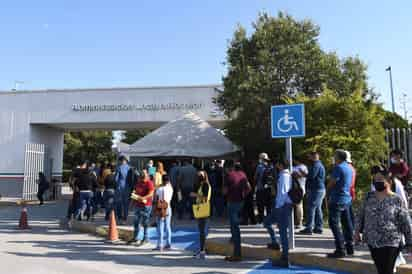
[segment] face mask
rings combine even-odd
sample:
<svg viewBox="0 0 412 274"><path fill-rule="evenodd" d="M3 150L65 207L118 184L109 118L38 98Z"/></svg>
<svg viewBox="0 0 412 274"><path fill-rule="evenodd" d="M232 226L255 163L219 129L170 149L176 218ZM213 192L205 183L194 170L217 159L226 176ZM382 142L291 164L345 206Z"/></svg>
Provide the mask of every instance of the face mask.
<svg viewBox="0 0 412 274"><path fill-rule="evenodd" d="M374 186L376 190L376 191L381 192L385 190L386 189L385 184L385 182L381 181L376 181L374 182Z"/></svg>
<svg viewBox="0 0 412 274"><path fill-rule="evenodd" d="M259 159L259 163L262 164L263 162L263 160L261 159Z"/></svg>
<svg viewBox="0 0 412 274"><path fill-rule="evenodd" d="M153 167L153 164L151 163L148 164L149 167Z"/></svg>
<svg viewBox="0 0 412 274"><path fill-rule="evenodd" d="M399 164L400 162L400 161L394 158L391 158L391 163L394 164Z"/></svg>
<svg viewBox="0 0 412 274"><path fill-rule="evenodd" d="M335 165L336 163L335 158L332 158L332 165Z"/></svg>

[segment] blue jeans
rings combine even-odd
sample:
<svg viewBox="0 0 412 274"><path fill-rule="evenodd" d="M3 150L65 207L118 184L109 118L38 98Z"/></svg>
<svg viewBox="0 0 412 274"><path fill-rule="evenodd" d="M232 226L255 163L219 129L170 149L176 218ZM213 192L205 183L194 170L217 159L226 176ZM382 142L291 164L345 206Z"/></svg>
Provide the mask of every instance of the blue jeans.
<svg viewBox="0 0 412 274"><path fill-rule="evenodd" d="M224 213L224 206L225 208L224 201L225 201L223 196L221 194L217 194L213 195L212 193L212 210L213 216L222 217Z"/></svg>
<svg viewBox="0 0 412 274"><path fill-rule="evenodd" d="M275 232L272 226L274 223L278 223L280 237L282 249L282 258L288 258L289 243L288 242L288 231L291 222L292 210L293 208L291 204L286 204L280 208L273 208L270 215L265 218L264 225L271 237L272 244L277 244Z"/></svg>
<svg viewBox="0 0 412 274"><path fill-rule="evenodd" d="M115 194L116 212L117 217L122 220L127 221L129 209L130 199L130 191L127 189L118 189Z"/></svg>
<svg viewBox="0 0 412 274"><path fill-rule="evenodd" d="M202 219L197 219L198 223L199 236L200 244L200 251L204 251L205 249L205 243L208 232L208 228L209 218L200 218Z"/></svg>
<svg viewBox="0 0 412 274"><path fill-rule="evenodd" d="M157 230L159 239L158 240L157 247L161 248L164 247L164 234L166 231L166 246L171 246L172 233L171 229L171 225L172 211L170 205L167 210L167 216L163 218L158 217L157 220Z"/></svg>
<svg viewBox="0 0 412 274"><path fill-rule="evenodd" d="M80 191L79 196L79 203L77 209L76 218L81 219L86 215L86 216L90 217L92 212L92 206L93 192L91 191Z"/></svg>
<svg viewBox="0 0 412 274"><path fill-rule="evenodd" d="M183 192L182 190L182 200L178 202L178 218L181 219L183 218L185 213L189 213L190 217L193 218L193 213L192 208L193 202L193 198L190 197L190 192L192 192L188 190L184 190Z"/></svg>
<svg viewBox="0 0 412 274"><path fill-rule="evenodd" d="M354 231L350 213L351 203L348 204L329 204L329 225L333 233L335 241L336 250L343 251L345 246L348 247L353 247L353 231ZM341 230L340 224L343 226Z"/></svg>
<svg viewBox="0 0 412 274"><path fill-rule="evenodd" d="M240 226L240 213L244 204L241 202L236 202L238 203L228 203L227 205L230 223L230 228L233 242L234 246L234 256L241 256L241 238L239 224Z"/></svg>
<svg viewBox="0 0 412 274"><path fill-rule="evenodd" d="M136 207L135 211L134 228L134 238L135 240L139 240L138 238L140 230L140 225L142 225L144 230L144 235L143 240L148 240L148 227L149 225L152 208L152 206L146 206L144 207Z"/></svg>
<svg viewBox="0 0 412 274"><path fill-rule="evenodd" d="M114 203L115 195L115 190L113 189L108 189L104 191L103 197L105 208L105 212L106 212L105 216L105 220L109 220L110 214L114 209L115 201Z"/></svg>
<svg viewBox="0 0 412 274"><path fill-rule="evenodd" d="M322 204L326 193L324 189L322 190L309 190L307 193L307 216L306 229L312 231L314 227L316 231L317 229L318 231L323 230L323 219Z"/></svg>

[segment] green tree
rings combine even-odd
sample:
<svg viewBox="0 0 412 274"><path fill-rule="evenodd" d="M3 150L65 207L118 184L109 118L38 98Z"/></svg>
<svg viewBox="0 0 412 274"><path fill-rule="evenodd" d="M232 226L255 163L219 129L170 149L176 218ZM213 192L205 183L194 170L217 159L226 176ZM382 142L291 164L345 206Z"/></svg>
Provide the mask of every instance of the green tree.
<svg viewBox="0 0 412 274"><path fill-rule="evenodd" d="M137 129L135 130L129 130L124 133L124 137L122 140L122 142L124 142L128 144L132 144L144 137L152 131L153 130L147 129Z"/></svg>
<svg viewBox="0 0 412 274"><path fill-rule="evenodd" d="M388 129L395 128L408 128L409 126L408 121L406 120L401 116L399 114L388 111L387 111L381 107L380 106L380 111L384 116L383 124L384 128Z"/></svg>
<svg viewBox="0 0 412 274"><path fill-rule="evenodd" d="M71 169L76 166L80 164L84 160L89 160L93 162L102 162L111 161L115 160L115 155L112 151L112 131L82 131L80 132L71 132L65 133L64 148L64 169Z"/></svg>
<svg viewBox="0 0 412 274"><path fill-rule="evenodd" d="M287 102L289 98L295 98L302 95L309 98L315 98L323 93L325 88L330 88L340 96L350 97L356 89L360 91L362 100L372 102L374 95L367 83L366 65L357 57L350 57L340 60L335 53L327 53L322 50L319 44L319 27L309 20L296 20L289 15L279 13L277 17L271 17L265 13L260 15L253 25L254 31L249 37L244 28L239 26L235 33L227 51L227 74L223 79L224 91L216 97L216 102L230 119L227 125L228 136L245 150L246 156L254 157L262 150L272 153L283 151L282 141L275 141L270 138L270 106Z"/></svg>
<svg viewBox="0 0 412 274"><path fill-rule="evenodd" d="M369 171L371 165L377 164L385 157L389 147L385 141L385 131L382 125L384 116L380 109L379 105L365 103L361 89L349 96L343 97L336 92L329 90L325 90L319 97L315 98L302 97L288 101L291 102L301 102L305 104L306 132L307 138L298 139L294 139L294 145L295 151L302 153L306 153L313 150L319 151L326 165L330 167L332 158L335 150L341 148L351 152L355 167L358 169L358 177L357 184L364 188L370 188Z"/></svg>

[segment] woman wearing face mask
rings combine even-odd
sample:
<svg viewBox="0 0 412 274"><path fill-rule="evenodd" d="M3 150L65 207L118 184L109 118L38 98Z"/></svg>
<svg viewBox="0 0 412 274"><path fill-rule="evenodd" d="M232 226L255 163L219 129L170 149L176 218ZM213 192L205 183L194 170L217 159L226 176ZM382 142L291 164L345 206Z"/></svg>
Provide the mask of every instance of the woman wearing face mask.
<svg viewBox="0 0 412 274"><path fill-rule="evenodd" d="M379 274L393 274L394 267L396 259L401 249L401 245L402 237L405 237L406 246L408 250L412 250L412 242L411 221L408 212L403 203L400 197L391 191L389 174L386 168L380 167L373 176L373 184L376 191L367 194L360 210L356 224L355 237L355 242L361 242L361 232L364 240L368 245L377 270Z"/></svg>
<svg viewBox="0 0 412 274"><path fill-rule="evenodd" d="M206 171L198 171L198 181L195 185L192 192L190 194L191 197L196 199L196 204L207 202L210 202L210 197L209 192L213 191L212 190L208 178ZM205 243L208 231L208 227L209 217L204 217L206 218L201 218L197 219L198 223L199 234L200 240L200 247L199 251L195 252L194 257L200 259L205 259L206 254L205 251Z"/></svg>

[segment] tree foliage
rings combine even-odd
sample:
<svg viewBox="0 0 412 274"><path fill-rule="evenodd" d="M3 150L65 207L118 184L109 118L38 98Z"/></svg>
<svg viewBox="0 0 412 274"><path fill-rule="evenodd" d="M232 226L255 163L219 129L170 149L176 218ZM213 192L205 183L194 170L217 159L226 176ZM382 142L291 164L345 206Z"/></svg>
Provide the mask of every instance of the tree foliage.
<svg viewBox="0 0 412 274"><path fill-rule="evenodd" d="M64 169L71 169L76 166L80 164L84 160L88 160L94 162L110 162L115 160L115 155L112 151L112 131L82 131L80 132L71 132L65 133L64 146Z"/></svg>
<svg viewBox="0 0 412 274"><path fill-rule="evenodd" d="M401 116L399 114L384 110L381 106L380 110L383 115L384 115L383 125L386 129L397 128L408 128L409 126L408 121L406 120Z"/></svg>
<svg viewBox="0 0 412 274"><path fill-rule="evenodd" d="M128 144L132 144L144 137L152 131L149 129L137 129L135 130L129 130L124 133L123 134L122 142L124 142Z"/></svg>
<svg viewBox="0 0 412 274"><path fill-rule="evenodd" d="M271 17L265 13L260 15L253 25L254 31L249 37L244 28L239 26L235 33L227 51L227 63L228 73L223 79L224 91L216 97L216 102L231 120L227 126L228 136L244 148L246 154L254 157L263 148L269 152L276 152L283 151L282 142L272 140L270 136L270 106L287 102L288 98L295 98L299 96L305 96L309 98L315 98L322 94L325 89L332 89L338 96L349 97L358 90L362 99L366 102L373 102L375 96L373 92L368 86L367 80L366 65L357 57L349 57L341 59L334 53L328 53L322 50L319 44L319 27L309 20L296 20L289 15L281 13L276 17Z"/></svg>

